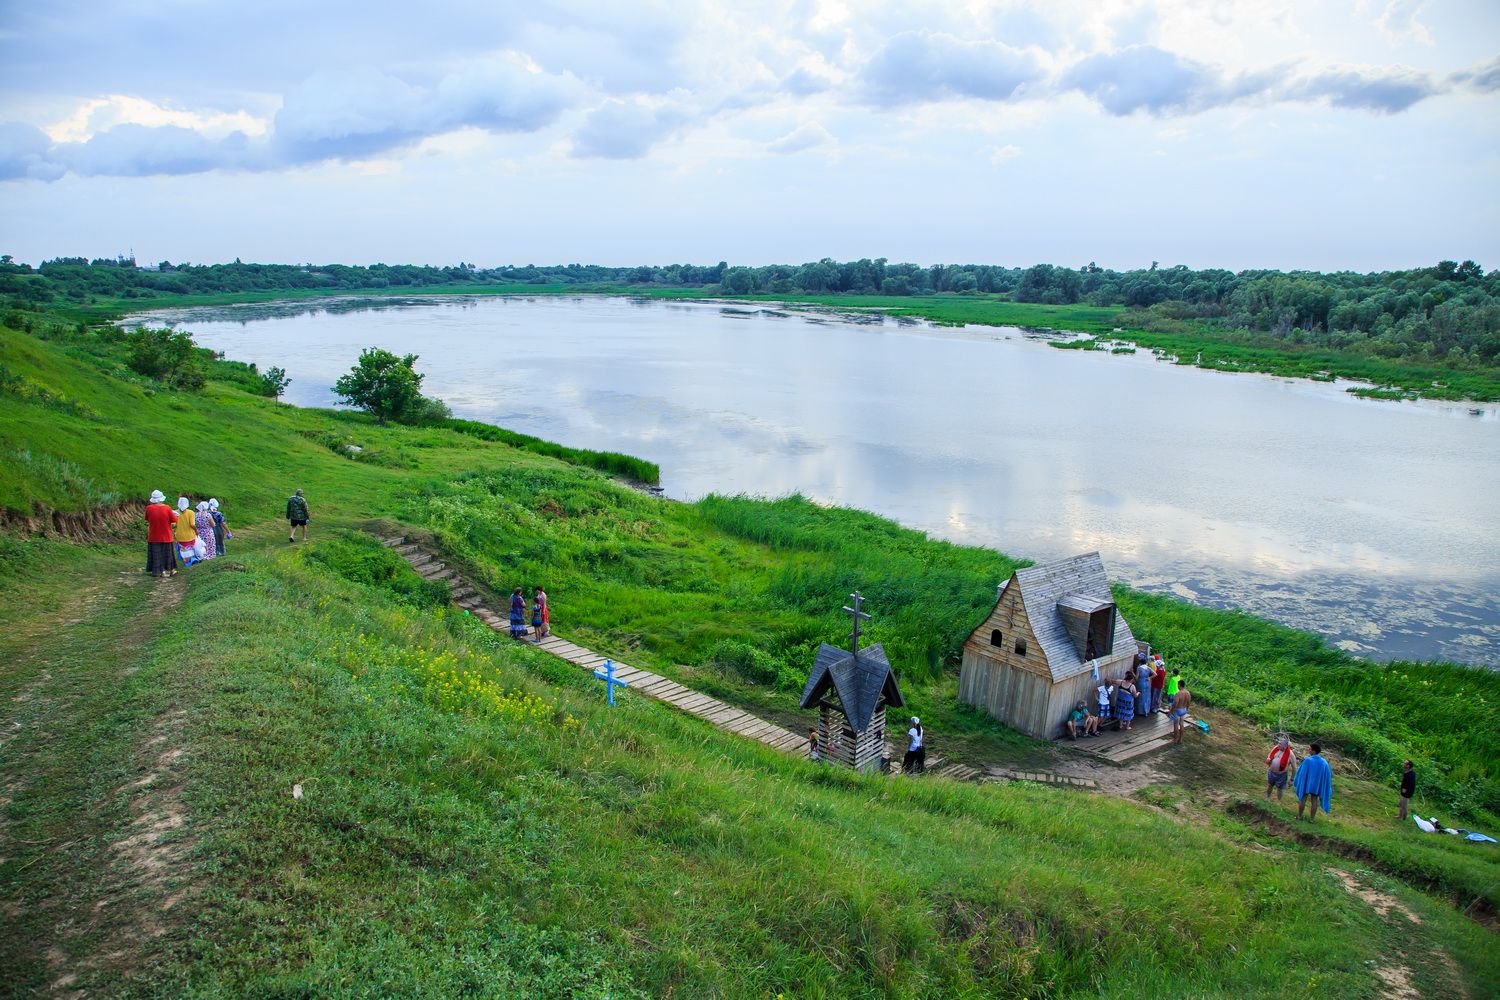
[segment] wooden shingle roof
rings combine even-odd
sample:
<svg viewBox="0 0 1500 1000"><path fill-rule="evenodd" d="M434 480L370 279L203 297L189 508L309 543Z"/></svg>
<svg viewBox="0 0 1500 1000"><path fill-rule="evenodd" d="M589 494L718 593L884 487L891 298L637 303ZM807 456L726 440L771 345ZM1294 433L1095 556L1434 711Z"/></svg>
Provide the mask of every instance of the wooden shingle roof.
<svg viewBox="0 0 1500 1000"><path fill-rule="evenodd" d="M1103 565L1098 551L1018 570L1007 585L1019 587L1021 601L1054 683L1073 677L1091 669L1068 634L1058 610L1060 604L1087 613L1099 610L1113 603ZM1125 619L1117 610L1112 650L1100 652L1102 657L1136 653L1136 641Z"/></svg>
<svg viewBox="0 0 1500 1000"><path fill-rule="evenodd" d="M805 709L814 706L831 687L837 695L852 728L859 733L867 729L883 695L888 706L903 706L904 702L894 675L882 646L878 643L859 650L857 656L848 650L822 643L803 693L801 707Z"/></svg>

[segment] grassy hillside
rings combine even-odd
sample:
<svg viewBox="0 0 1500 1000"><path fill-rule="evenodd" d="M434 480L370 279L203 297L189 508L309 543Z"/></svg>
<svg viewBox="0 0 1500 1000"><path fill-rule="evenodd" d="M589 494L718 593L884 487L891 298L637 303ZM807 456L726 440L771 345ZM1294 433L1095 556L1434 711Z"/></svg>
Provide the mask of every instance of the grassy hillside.
<svg viewBox="0 0 1500 1000"><path fill-rule="evenodd" d="M21 729L6 758L12 855L0 866L0 887L24 905L0 956L21 987L56 982L118 995L383 995L1133 997L1369 995L1373 967L1403 951L1416 981L1438 993L1500 982L1489 933L1438 902L1364 874L1424 920L1420 929L1385 921L1328 875L1320 855L1264 853L1217 829L1181 824L1131 802L1042 788L856 778L785 758L635 697L610 712L583 674L388 587L350 582L313 550L289 549L270 532L239 558L164 584L115 584L111 608L68 627L74 639L131 648L129 673L82 648L30 647L26 637L55 630L67 597L120 567L111 552L41 547L48 574L13 576L4 594L28 611L6 639L5 701L21 696ZM122 850L143 815L180 816L183 824L146 851ZM58 732L65 702L84 712L84 725ZM130 968L110 959L130 939ZM59 955L25 945L52 939ZM130 937L146 913L152 933Z"/></svg>
<svg viewBox="0 0 1500 1000"><path fill-rule="evenodd" d="M1263 721L1281 713L1348 748L1335 820L1313 844L1277 832L1280 815L1238 811L1205 761L1202 786L1157 785L1128 800L1045 788L856 778L778 756L633 695L609 712L587 676L446 610L435 593L353 527L374 518L429 535L491 589L545 584L560 632L778 717L787 716L810 649L847 631L836 609L855 585L865 593L915 706L959 752L1031 752L1028 743L953 704L953 652L1016 562L998 553L943 544L870 515L784 500L711 497L692 505L668 503L616 485L596 470L447 428L376 427L351 416L290 408L213 381L200 393L171 392L128 373L107 338L0 332L0 505L13 512L138 500L152 488L220 498L240 534L227 558L159 584L140 575L141 545L78 545L0 535L0 705L6 706L0 894L19 931L0 942L0 968L25 989L83 988L124 995L1010 996L1376 996L1379 970L1398 964L1427 995L1488 995L1500 980L1492 932L1457 912L1476 895L1480 915L1493 913L1500 867L1494 852L1392 826L1386 765L1392 754L1422 761L1425 803L1494 823L1495 737L1464 705L1500 698L1495 674L1422 664L1374 667L1325 648L1317 638L1247 618L1122 591L1134 627L1188 671L1203 699ZM314 510L312 545L287 546L276 519L292 486L306 488ZM1360 901L1330 868L1410 910L1420 923Z"/></svg>

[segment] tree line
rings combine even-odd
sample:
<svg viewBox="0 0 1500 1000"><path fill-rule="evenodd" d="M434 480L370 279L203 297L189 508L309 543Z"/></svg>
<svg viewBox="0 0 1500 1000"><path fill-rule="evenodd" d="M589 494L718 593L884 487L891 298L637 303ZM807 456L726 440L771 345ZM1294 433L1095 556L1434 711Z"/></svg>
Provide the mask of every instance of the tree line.
<svg viewBox="0 0 1500 1000"><path fill-rule="evenodd" d="M1020 268L986 265L920 265L875 259L747 266L677 264L612 267L579 264L482 268L468 262L444 267L410 265L198 264L163 262L144 266L129 258L58 258L33 266L0 257L0 294L13 304L80 303L98 299L279 291L356 291L492 285L570 286L627 290L692 289L707 294L789 296L991 296L1010 301L1055 306L1083 305L1121 309L1121 324L1166 330L1186 323L1282 341L1395 358L1438 361L1457 367L1500 365L1500 268L1489 272L1473 261L1442 261L1431 267L1369 273L1257 270L1192 269L1182 265L1117 271L1090 263L1077 268L1043 264Z"/></svg>

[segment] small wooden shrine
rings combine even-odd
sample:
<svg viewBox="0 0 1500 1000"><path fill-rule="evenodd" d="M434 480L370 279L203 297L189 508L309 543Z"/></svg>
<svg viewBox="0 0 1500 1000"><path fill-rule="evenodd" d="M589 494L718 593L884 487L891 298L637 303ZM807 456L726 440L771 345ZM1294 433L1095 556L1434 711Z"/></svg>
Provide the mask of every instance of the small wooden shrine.
<svg viewBox="0 0 1500 1000"><path fill-rule="evenodd" d="M818 736L823 759L859 771L876 771L888 766L885 738L886 707L905 705L893 671L880 643L863 649L859 648L860 622L871 617L860 609L863 599L857 591L851 595L853 606L842 609L854 619L848 650L822 643L802 695L801 708L819 708Z"/></svg>
<svg viewBox="0 0 1500 1000"><path fill-rule="evenodd" d="M995 607L964 644L959 684L959 701L985 709L994 718L1030 736L1047 739L1056 736L1066 714L1079 699L1093 707L1093 691L1101 677L1120 678L1133 661L1139 648L1127 622L1115 606L1099 553L1093 552L1016 571L1000 590Z"/></svg>

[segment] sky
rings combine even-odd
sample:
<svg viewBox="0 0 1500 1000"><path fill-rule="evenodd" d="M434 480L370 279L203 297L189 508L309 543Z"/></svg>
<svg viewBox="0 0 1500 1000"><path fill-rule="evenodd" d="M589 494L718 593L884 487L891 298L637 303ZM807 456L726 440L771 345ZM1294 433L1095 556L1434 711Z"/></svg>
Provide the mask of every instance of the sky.
<svg viewBox="0 0 1500 1000"><path fill-rule="evenodd" d="M1073 0L974 2L786 0L688 3L551 0L472 2L117 0L0 1L0 251L33 263L55 256L135 254L140 261L542 264L763 263L868 257L922 263L1169 265L1373 270L1468 258L1500 267L1500 4L1492 0Z"/></svg>

